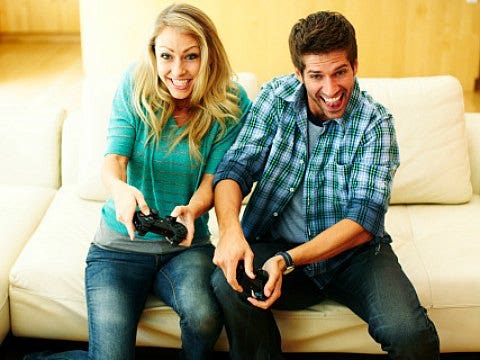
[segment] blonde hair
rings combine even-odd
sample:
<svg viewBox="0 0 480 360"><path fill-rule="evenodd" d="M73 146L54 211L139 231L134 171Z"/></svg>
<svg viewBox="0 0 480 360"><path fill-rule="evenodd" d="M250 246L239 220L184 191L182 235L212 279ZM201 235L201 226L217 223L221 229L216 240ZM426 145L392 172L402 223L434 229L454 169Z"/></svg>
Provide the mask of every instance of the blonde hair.
<svg viewBox="0 0 480 360"><path fill-rule="evenodd" d="M192 91L190 102L190 119L186 125L184 130L172 143L171 150L183 139L187 137L192 158L202 160L199 148L201 140L211 128L216 120L220 124L223 134L229 121L236 121L240 111L237 86L232 80L233 73L225 50L216 30L215 26L209 17L199 9L189 4L173 4L164 9L156 19L152 33L149 39L145 56L137 65L134 77L133 100L135 111L150 130L148 141L160 139L163 128L168 120L172 115L175 107L174 100L166 86L159 78L156 65L155 42L156 38L166 27L170 27L192 36L198 41L200 49L200 69Z"/></svg>

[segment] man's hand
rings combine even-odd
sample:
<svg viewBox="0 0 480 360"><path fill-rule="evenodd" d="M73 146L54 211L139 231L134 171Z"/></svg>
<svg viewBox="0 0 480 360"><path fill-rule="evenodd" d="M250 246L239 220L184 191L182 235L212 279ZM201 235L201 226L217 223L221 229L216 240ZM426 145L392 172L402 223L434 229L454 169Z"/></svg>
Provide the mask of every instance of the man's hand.
<svg viewBox="0 0 480 360"><path fill-rule="evenodd" d="M233 289L239 292L243 291L237 280L236 275L238 263L240 260L244 260L245 270L246 275L253 279L255 276L253 272L253 253L248 243L244 237L241 229L238 231L231 231L226 235L220 236L220 239L216 247L213 259L214 264L221 268L225 276L227 281Z"/></svg>
<svg viewBox="0 0 480 360"><path fill-rule="evenodd" d="M276 300L280 297L283 278L283 272L285 268L285 263L284 259L280 256L276 255L266 261L261 269L266 270L269 275L268 280L264 288L264 294L268 297L265 301L261 301L256 299L252 297L249 297L248 300L251 304L255 306L263 309L267 309L273 305Z"/></svg>

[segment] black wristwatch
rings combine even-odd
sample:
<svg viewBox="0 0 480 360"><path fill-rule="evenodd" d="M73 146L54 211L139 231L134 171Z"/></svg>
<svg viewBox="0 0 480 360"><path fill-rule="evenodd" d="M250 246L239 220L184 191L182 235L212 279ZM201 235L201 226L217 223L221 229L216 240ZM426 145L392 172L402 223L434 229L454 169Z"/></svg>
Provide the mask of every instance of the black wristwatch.
<svg viewBox="0 0 480 360"><path fill-rule="evenodd" d="M284 260L286 264L286 268L283 273L285 275L289 274L291 272L295 269L295 266L292 258L288 252L284 251L281 251L275 254L276 255L281 255Z"/></svg>

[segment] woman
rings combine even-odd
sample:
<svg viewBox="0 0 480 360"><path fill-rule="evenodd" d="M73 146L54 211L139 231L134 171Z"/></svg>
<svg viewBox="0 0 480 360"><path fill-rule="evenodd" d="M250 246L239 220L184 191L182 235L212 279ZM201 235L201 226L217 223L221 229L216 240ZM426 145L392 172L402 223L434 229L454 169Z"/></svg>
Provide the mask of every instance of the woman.
<svg viewBox="0 0 480 360"><path fill-rule="evenodd" d="M221 313L210 286L210 277L214 267L212 262L213 250L207 225L208 211L213 205L212 180L217 166L238 132L243 117L250 106L246 92L232 81L232 71L223 46L212 22L202 11L190 5L174 4L162 11L158 17L148 44L145 58L127 71L114 97L108 133L107 148L103 170L103 179L112 196L102 208L102 219L87 257L86 283L89 329L89 359L134 359L137 325L148 295L152 292L179 313L182 344L181 356L188 359L205 359L217 340L223 324ZM172 245L162 236L150 232L141 237L136 231L132 220L137 209L147 216L155 208L161 218L170 214L187 227L187 236L178 246ZM87 358L86 352L71 351L65 353L46 356L32 354L28 358Z"/></svg>

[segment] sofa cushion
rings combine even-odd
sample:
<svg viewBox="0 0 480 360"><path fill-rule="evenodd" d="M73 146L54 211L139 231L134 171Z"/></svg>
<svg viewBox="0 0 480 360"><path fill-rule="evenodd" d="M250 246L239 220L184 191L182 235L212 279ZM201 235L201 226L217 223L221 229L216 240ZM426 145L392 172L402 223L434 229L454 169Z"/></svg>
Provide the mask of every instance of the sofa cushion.
<svg viewBox="0 0 480 360"><path fill-rule="evenodd" d="M450 76L425 77L392 79L360 79L361 88L368 91L374 98L386 106L394 116L400 150L400 166L395 177L391 200L391 204L422 203L431 203L452 204L470 201L472 193L463 107L463 98L461 85L456 79Z"/></svg>
<svg viewBox="0 0 480 360"><path fill-rule="evenodd" d="M65 337L74 340L80 340L79 333L84 334L86 330L86 311L84 295L84 272L86 255L100 216L101 202L79 200L76 189L63 186L58 192L52 202L41 223L22 251L10 272L10 288L12 331L14 335L51 338L52 331L59 340ZM51 329L46 331L52 322L56 323ZM32 329L31 323L36 324Z"/></svg>
<svg viewBox="0 0 480 360"><path fill-rule="evenodd" d="M480 224L476 219L480 218L480 195L474 195L469 203L458 205L391 205L386 217L386 227L393 240L393 246L407 274L418 287L419 296L423 304L437 308L474 306L480 308L480 267L480 263L476 259L480 251L480 243L477 238L480 233ZM409 252L407 257L404 252L407 246L411 246L415 249L415 253ZM412 255L416 255L418 258L414 264Z"/></svg>
<svg viewBox="0 0 480 360"><path fill-rule="evenodd" d="M78 197L75 188L62 187L58 192L40 226L25 247L11 271L10 280L12 331L18 336L78 340L87 340L87 324L84 288L85 257L100 217L101 202L83 200ZM480 266L476 260L480 245L476 239L480 226L475 220L480 216L480 196L475 195L469 204L455 205L392 205L387 215L387 228L394 238L393 246L405 271L416 288L421 302L428 310L435 322L455 317L461 309L462 319L477 318L480 308L479 278ZM329 301L301 311L276 311L275 315L285 340L284 351L312 351L381 352L379 346L368 336L367 325L347 308ZM147 304L139 324L138 345L180 347L178 317L173 310L152 295ZM473 321L464 321L461 344L470 343L465 349L479 349L475 338L480 330L480 323ZM216 348L224 351L227 347L226 338L222 335ZM452 341L443 343L445 351L452 351ZM452 327L447 325L441 327L440 332ZM461 241L465 246L456 246Z"/></svg>
<svg viewBox="0 0 480 360"><path fill-rule="evenodd" d="M60 162L61 128L66 113L63 109L6 107L0 109L0 127L2 131L2 138L0 142L0 153L5 155L2 158L2 170L0 174L0 184L43 186L57 189L60 185Z"/></svg>
<svg viewBox="0 0 480 360"><path fill-rule="evenodd" d="M469 203L457 205L392 205L387 213L386 227L393 239L393 247L405 272L415 286L422 305L426 308L439 333L442 352L466 352L479 350L478 334L480 333L480 322L472 319L480 319L480 265L478 259L480 244L478 237L480 233L480 224L477 219L480 218L480 196L475 194Z"/></svg>

